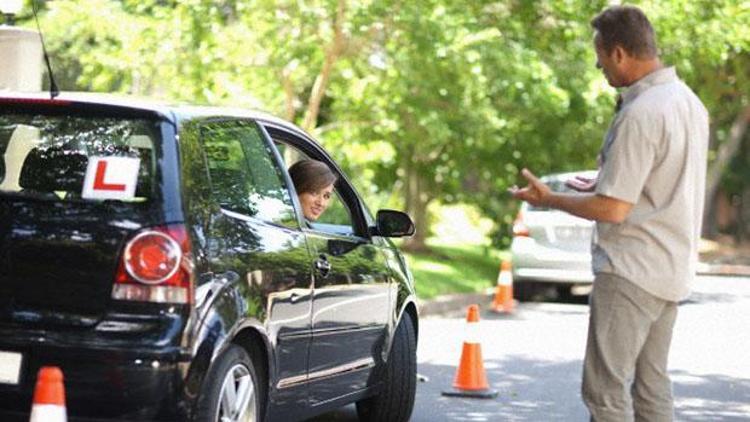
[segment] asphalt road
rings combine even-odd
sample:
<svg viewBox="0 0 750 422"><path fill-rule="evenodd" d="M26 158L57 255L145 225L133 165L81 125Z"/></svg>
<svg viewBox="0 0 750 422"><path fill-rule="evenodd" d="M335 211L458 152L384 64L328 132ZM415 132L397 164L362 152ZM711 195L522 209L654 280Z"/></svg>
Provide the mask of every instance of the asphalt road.
<svg viewBox="0 0 750 422"><path fill-rule="evenodd" d="M441 391L451 386L461 352L464 326L463 315L424 318L421 322L418 372L429 380L419 383L412 422L466 421L587 421L588 415L580 399L580 378L587 326L588 310L584 300L573 300L563 303L521 303L513 315L507 316L483 312L480 327L480 336L485 367L491 387L499 391L499 397L489 400L441 397ZM750 284L750 278L736 277L700 277L697 282L692 297L680 306L670 358L670 373L673 380L677 421L750 421ZM358 420L353 405L311 420L317 422L327 421L352 422Z"/></svg>

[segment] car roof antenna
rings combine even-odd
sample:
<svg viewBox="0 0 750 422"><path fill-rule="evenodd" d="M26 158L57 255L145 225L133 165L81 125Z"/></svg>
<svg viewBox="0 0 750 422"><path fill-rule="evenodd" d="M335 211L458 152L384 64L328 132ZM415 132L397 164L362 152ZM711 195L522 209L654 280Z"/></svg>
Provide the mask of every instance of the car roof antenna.
<svg viewBox="0 0 750 422"><path fill-rule="evenodd" d="M50 87L50 98L53 99L58 96L60 92L56 83L54 77L48 54L45 45L43 36L37 15L36 0L31 1L32 10L36 23L37 28L39 33L43 54L44 59L47 67L49 77Z"/></svg>

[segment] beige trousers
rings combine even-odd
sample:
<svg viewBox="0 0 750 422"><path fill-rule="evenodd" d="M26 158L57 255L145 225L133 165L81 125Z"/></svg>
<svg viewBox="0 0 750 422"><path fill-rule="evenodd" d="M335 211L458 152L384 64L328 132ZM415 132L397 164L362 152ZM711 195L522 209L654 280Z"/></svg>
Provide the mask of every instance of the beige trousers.
<svg viewBox="0 0 750 422"><path fill-rule="evenodd" d="M625 279L609 274L597 274L590 298L590 318L583 374L582 393L583 399L590 412L592 421L639 421L657 422L674 420L671 382L667 372L667 359L677 312L677 303L657 298Z"/></svg>

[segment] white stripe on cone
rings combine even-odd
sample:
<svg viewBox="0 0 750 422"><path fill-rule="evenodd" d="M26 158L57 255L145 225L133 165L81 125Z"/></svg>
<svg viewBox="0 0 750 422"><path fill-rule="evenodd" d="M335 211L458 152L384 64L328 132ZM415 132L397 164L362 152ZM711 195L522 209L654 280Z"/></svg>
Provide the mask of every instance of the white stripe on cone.
<svg viewBox="0 0 750 422"><path fill-rule="evenodd" d="M503 286L508 286L512 285L512 274L511 272L506 270L507 271L502 271L500 272L498 277L497 284Z"/></svg>
<svg viewBox="0 0 750 422"><path fill-rule="evenodd" d="M29 422L67 422L66 410L64 406L45 404L35 404L32 408L31 416Z"/></svg>
<svg viewBox="0 0 750 422"><path fill-rule="evenodd" d="M466 325L465 332L464 343L475 344L480 344L480 339L479 322L467 322Z"/></svg>

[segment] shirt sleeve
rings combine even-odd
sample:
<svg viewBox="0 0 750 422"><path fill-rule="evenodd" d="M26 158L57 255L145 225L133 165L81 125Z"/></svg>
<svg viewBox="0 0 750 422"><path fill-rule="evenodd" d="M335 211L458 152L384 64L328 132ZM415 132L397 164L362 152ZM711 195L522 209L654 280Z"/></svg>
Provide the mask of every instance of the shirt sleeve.
<svg viewBox="0 0 750 422"><path fill-rule="evenodd" d="M614 136L608 150L604 152L604 161L597 182L596 193L624 201L633 204L637 203L653 165L656 153L653 139L649 138L641 122L633 114L624 114L612 128Z"/></svg>

